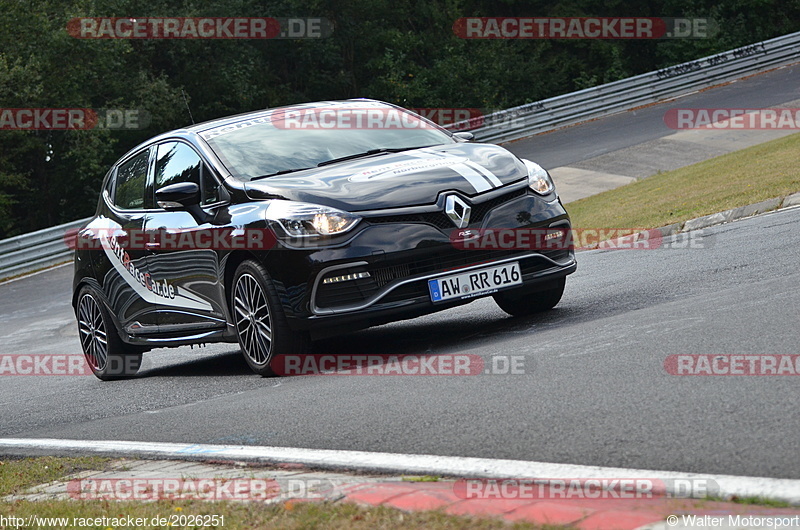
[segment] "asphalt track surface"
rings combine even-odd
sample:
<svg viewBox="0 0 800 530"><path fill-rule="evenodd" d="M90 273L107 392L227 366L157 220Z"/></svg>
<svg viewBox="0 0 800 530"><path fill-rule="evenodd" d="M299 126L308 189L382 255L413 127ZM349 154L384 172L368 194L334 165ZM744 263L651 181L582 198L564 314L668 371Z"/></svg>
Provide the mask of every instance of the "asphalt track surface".
<svg viewBox="0 0 800 530"><path fill-rule="evenodd" d="M797 354L800 341L800 267L800 210L795 208L708 229L703 234L703 248L580 252L578 272L569 277L564 297L556 309L540 317L510 318L488 299L419 319L391 324L318 343L315 352L357 355L469 353L489 359L494 355L524 355L524 374L426 377L394 376L260 378L250 373L235 345L156 350L146 355L139 378L106 384L91 377L0 376L0 437L65 438L260 445L516 459L589 465L788 478L800 478L800 461L796 459L800 416L797 411L798 378L789 376L737 377L673 376L663 368L666 357L677 354ZM0 353L80 353L76 325L69 305L71 267L63 267L0 285ZM513 150L551 167L575 162L672 132L660 122L667 105L616 116L511 144ZM796 99L799 73L785 70L682 98L682 107L765 107Z"/></svg>

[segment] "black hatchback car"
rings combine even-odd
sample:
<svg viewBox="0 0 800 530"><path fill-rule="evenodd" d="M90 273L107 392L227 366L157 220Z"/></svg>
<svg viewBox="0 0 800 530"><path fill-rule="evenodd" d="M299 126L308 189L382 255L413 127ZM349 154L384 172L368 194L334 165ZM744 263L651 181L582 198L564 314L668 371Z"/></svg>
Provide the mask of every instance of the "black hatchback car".
<svg viewBox="0 0 800 530"><path fill-rule="evenodd" d="M312 340L446 309L491 295L503 310L515 316L551 309L562 297L566 276L577 269L572 248L470 245L491 229L570 229L570 221L546 170L495 145L470 143L471 134L450 132L407 110L374 100L348 100L269 109L203 123L157 136L126 153L105 176L96 214L77 235L73 299L83 351L94 374L102 380L135 375L145 350L214 342L238 342L249 366L257 373L269 376L276 355L304 353Z"/></svg>

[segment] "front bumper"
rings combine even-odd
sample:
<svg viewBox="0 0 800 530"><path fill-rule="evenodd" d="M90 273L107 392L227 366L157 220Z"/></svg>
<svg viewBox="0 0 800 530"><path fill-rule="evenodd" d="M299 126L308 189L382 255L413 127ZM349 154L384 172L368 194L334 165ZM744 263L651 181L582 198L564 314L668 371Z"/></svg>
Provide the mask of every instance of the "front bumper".
<svg viewBox="0 0 800 530"><path fill-rule="evenodd" d="M523 284L517 288L559 276L559 272L574 271L576 265L574 253L570 251L553 256L538 252L483 251L479 252L461 251L457 254L411 259L404 263L391 266L381 266L362 261L328 267L317 275L311 294L311 313L315 316L346 314L371 308L397 307L413 300L429 300L428 280L457 272L462 273L511 262L518 262L521 268ZM341 277L342 273L353 275L368 272L369 276L332 285L323 283L325 278Z"/></svg>
<svg viewBox="0 0 800 530"><path fill-rule="evenodd" d="M330 331L340 332L423 315L471 302L474 298L433 303L428 288L428 280L457 272L464 272L514 261L519 261L523 283L512 288L535 291L537 286L572 273L577 267L574 251L566 249L546 250L517 249L471 250L459 249L450 241L454 227L449 220L442 221L443 214L427 213L417 216L388 214L365 218L357 231L345 244L319 249L279 249L269 255L267 265L280 294L289 325L295 330L311 330L325 336ZM570 228L569 218L560 201L554 196L548 201L524 189L517 188L499 197L474 205L480 213L468 229L521 228ZM329 280L343 276L348 279L334 282Z"/></svg>

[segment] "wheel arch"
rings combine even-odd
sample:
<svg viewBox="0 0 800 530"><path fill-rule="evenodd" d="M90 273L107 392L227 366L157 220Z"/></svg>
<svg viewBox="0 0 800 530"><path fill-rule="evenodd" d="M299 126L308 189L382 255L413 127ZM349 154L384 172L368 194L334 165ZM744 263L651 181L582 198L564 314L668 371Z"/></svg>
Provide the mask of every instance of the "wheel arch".
<svg viewBox="0 0 800 530"><path fill-rule="evenodd" d="M124 343L129 344L126 340L127 335L122 328L120 323L117 318L105 293L97 280L90 277L85 277L75 283L75 287L72 296L72 305L74 313L77 319L77 310L78 296L84 287L88 287L92 289L103 305L114 327L116 333ZM141 351L148 351L150 348L141 348Z"/></svg>
<svg viewBox="0 0 800 530"><path fill-rule="evenodd" d="M245 250L235 250L226 256L223 271L223 282L225 297L225 305L231 318L233 317L233 309L231 306L231 290L233 279L237 269L244 261L251 260L261 263L263 262L258 259L256 255L249 251Z"/></svg>
<svg viewBox="0 0 800 530"><path fill-rule="evenodd" d="M74 311L77 311L78 296L83 287L86 286L92 288L101 299L106 308L110 310L110 305L98 281L91 277L84 277L75 282L73 290L71 303Z"/></svg>

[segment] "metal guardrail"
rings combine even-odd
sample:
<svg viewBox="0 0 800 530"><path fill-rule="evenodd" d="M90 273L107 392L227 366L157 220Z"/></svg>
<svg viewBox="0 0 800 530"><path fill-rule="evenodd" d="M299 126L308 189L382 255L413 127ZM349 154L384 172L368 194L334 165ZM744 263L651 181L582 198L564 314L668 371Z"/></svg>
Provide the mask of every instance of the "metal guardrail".
<svg viewBox="0 0 800 530"><path fill-rule="evenodd" d="M17 236L0 241L0 279L6 278L40 269L64 262L69 261L72 257L73 250L67 244L66 237L69 231L74 231L87 222L88 218Z"/></svg>
<svg viewBox="0 0 800 530"><path fill-rule="evenodd" d="M447 127L456 130L471 129L477 141L498 143L505 142L653 103L791 63L800 61L800 32L798 32L641 75L493 113L480 118ZM64 237L68 230L78 228L88 219L84 219L0 241L0 279L39 269L69 260L73 252L67 245Z"/></svg>
<svg viewBox="0 0 800 530"><path fill-rule="evenodd" d="M506 142L665 100L746 76L800 61L800 32L798 32L670 67L587 89L508 109L448 126L452 130L470 130L475 136L476 141L497 143Z"/></svg>

